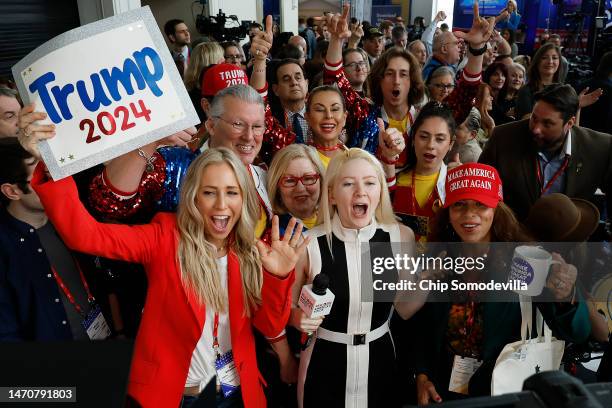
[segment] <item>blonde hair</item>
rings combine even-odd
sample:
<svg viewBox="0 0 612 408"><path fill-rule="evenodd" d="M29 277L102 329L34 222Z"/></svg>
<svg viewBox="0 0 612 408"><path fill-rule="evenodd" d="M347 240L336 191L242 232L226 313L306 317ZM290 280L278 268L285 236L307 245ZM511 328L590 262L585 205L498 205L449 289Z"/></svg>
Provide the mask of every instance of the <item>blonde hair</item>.
<svg viewBox="0 0 612 408"><path fill-rule="evenodd" d="M312 164L315 170L321 177L319 181L321 187L323 184L323 179L325 172L323 165L316 151L313 147L302 144L292 144L282 149L275 154L270 166L267 176L267 190L274 214L287 214L288 210L283 202L279 191L278 184L280 180L292 161L302 158L309 160ZM319 195L319 202L322 196Z"/></svg>
<svg viewBox="0 0 612 408"><path fill-rule="evenodd" d="M253 182L245 167L232 151L226 148L207 149L190 165L182 184L177 214L177 225L179 234L178 259L181 271L181 279L186 288L194 293L200 302L217 311L225 313L228 309L228 298L222 288L216 262L216 247L206 239L202 215L196 206L196 199L200 191L201 179L208 166L215 164L227 164L232 170L239 184L243 201L241 214L228 239L229 245L228 252L233 250L239 261L243 292L245 315L250 316L253 309L261 303L261 290L263 282L261 263L255 244L254 229L261 210Z"/></svg>
<svg viewBox="0 0 612 408"><path fill-rule="evenodd" d="M184 75L184 83L187 90L200 89L201 76L204 69L212 65L217 64L220 60L224 60L224 50L218 42L204 42L197 45L192 51L188 65Z"/></svg>
<svg viewBox="0 0 612 408"><path fill-rule="evenodd" d="M332 227L331 220L336 211L336 207L329 202L329 190L334 188L338 176L346 164L353 160L362 159L369 163L374 169L376 173L378 181L381 187L381 195L379 203L375 211L374 217L378 223L387 224L392 224L396 222L383 169L379 161L368 152L359 148L350 148L332 158L327 168L321 193L320 208L317 224L324 224L328 244L331 251L332 233Z"/></svg>

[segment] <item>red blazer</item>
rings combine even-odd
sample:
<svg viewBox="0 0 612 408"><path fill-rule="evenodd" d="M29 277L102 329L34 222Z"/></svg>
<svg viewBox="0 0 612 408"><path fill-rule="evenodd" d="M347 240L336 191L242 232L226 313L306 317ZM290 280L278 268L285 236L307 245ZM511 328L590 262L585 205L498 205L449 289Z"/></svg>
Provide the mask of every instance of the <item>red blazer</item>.
<svg viewBox="0 0 612 408"><path fill-rule="evenodd" d="M68 247L78 251L114 259L143 264L148 278L148 291L141 324L137 335L127 392L144 407L178 407L183 392L192 354L201 336L205 318L205 307L196 301L192 293L188 293L181 282L179 265L177 260L178 234L175 214L159 213L150 224L134 226L97 223L79 201L76 186L71 177L56 182L46 181L40 164L36 169L31 184L39 196L47 214ZM266 407L266 401L263 390L264 381L257 366L252 324L267 337L275 337L281 332L289 318L293 272L287 279L279 279L264 271L261 305L250 319L244 316L243 297L238 258L231 250L228 256L228 278L229 312L232 348L236 366L240 377L243 400L246 407Z"/></svg>

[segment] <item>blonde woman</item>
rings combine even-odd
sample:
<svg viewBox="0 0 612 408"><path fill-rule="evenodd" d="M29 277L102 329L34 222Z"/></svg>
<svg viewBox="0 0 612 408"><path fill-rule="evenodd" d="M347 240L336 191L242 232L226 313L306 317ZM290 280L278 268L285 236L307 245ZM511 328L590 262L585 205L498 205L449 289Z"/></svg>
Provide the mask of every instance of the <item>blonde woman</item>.
<svg viewBox="0 0 612 408"><path fill-rule="evenodd" d="M275 155L268 172L267 183L268 194L274 214L279 215L280 229L282 233L292 217L298 218L305 226L304 230L313 228L316 224L319 204L321 196L321 187L325 170L314 147L301 144L293 144L282 149Z"/></svg>
<svg viewBox="0 0 612 408"><path fill-rule="evenodd" d="M391 257L398 252L391 249L391 242L402 242L404 246L399 252L411 256L414 252L414 235L411 230L395 221L382 167L374 156L359 148L352 148L334 157L329 164L323 186L318 225L307 233L312 238L306 252L300 258L296 267L296 279L293 296L296 304L303 284L311 282L318 273L328 275L330 282L330 289L336 296L330 314L324 318L310 319L298 308L292 309L290 324L304 332L316 332L315 338L302 354L300 360L298 387L299 405L305 407L382 407L397 406L395 398L399 394L388 390L398 390L396 359L388 324L393 305L404 319L412 316L414 304L401 302L399 296L371 301L380 294L374 291L372 286L362 286L362 281L379 280L397 281L398 275L395 269L376 274L364 254L372 260L374 253Z"/></svg>
<svg viewBox="0 0 612 408"><path fill-rule="evenodd" d="M309 239L300 244L301 226L294 230L297 221L290 222L285 237L280 241L278 231L278 219L274 217L271 247L253 239L253 231L260 210L253 184L245 167L229 149L208 149L192 163L183 182L178 214L159 213L150 224L135 226L97 223L87 212L79 200L75 183L71 177L55 182L48 179L41 162L37 167L31 184L38 194L50 219L68 246L80 252L143 264L148 278L148 293L141 325L137 336L128 389L129 395L142 407L186 407L197 398L206 384L210 384L214 399L214 378L221 382L223 406L263 407L266 403L256 359L252 325L266 336L274 337L282 330L289 315L288 300L293 268Z"/></svg>
<svg viewBox="0 0 612 408"><path fill-rule="evenodd" d="M212 65L223 63L225 61L224 50L218 42L205 42L197 45L192 51L190 60L184 75L184 83L201 122L205 121L206 117L201 105L201 84L204 72Z"/></svg>

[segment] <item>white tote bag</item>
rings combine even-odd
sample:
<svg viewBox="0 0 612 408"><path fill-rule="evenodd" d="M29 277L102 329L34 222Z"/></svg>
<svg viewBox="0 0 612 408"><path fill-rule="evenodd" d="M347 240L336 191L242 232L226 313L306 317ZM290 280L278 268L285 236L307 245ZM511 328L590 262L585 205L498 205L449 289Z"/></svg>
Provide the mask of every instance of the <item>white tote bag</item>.
<svg viewBox="0 0 612 408"><path fill-rule="evenodd" d="M558 370L563 356L565 342L552 337L552 332L545 322L538 309L536 318L537 338L526 338L532 334L532 305L530 297L520 296L520 302L522 318L521 331L521 340L506 345L498 357L492 374L491 395L497 395L522 391L523 381L532 375L542 371ZM542 336L542 325L544 328Z"/></svg>

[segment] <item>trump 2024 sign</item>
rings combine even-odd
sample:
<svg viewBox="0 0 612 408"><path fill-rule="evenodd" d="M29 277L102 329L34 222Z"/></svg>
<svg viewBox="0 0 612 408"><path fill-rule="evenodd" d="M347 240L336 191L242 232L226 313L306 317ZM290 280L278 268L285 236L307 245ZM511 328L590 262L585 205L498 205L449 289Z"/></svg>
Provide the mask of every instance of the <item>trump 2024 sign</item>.
<svg viewBox="0 0 612 408"><path fill-rule="evenodd" d="M48 116L41 124L56 124L56 137L40 143L41 154L53 178L57 180L111 159L198 123L198 118L167 47L149 8L144 7L83 26L60 35L34 50L13 67L13 74L24 102L35 103L35 110L47 112Z"/></svg>

